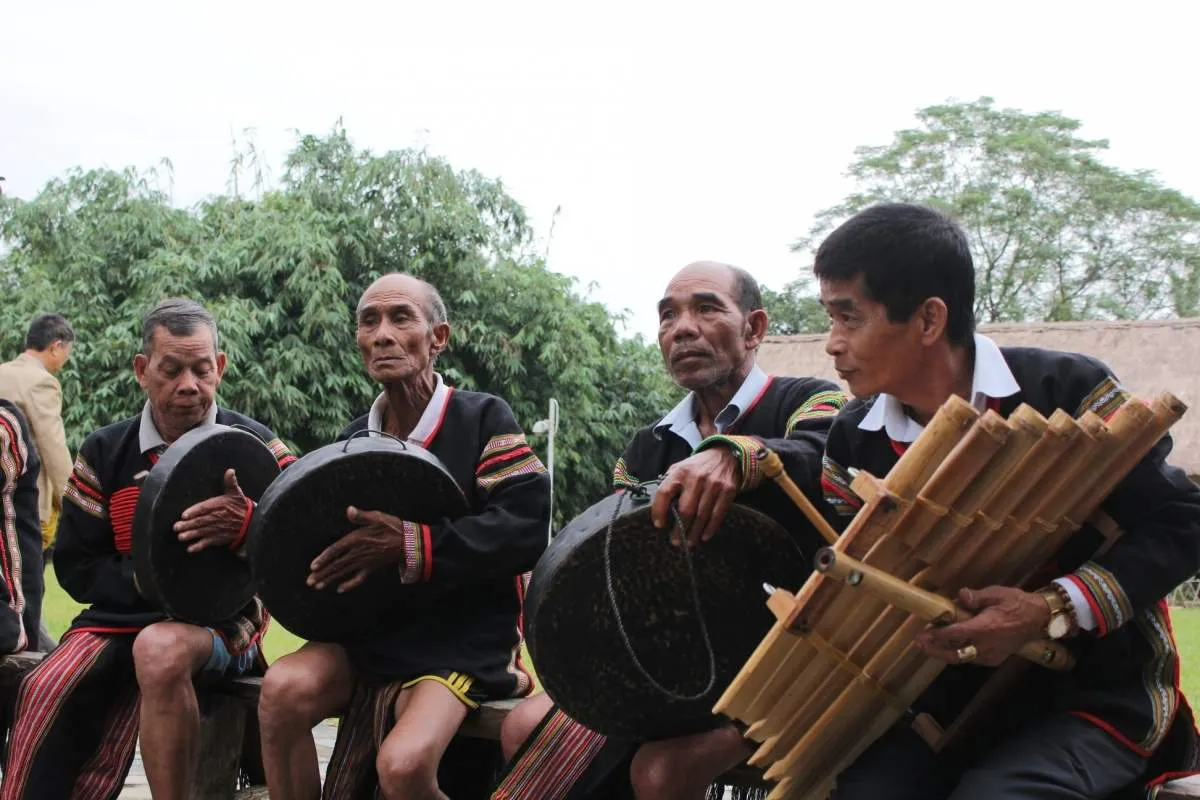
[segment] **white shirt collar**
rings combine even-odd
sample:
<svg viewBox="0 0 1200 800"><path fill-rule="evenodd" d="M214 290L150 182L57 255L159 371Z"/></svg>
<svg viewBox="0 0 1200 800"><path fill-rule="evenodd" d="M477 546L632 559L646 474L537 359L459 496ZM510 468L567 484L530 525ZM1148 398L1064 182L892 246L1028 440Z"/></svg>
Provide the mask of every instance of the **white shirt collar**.
<svg viewBox="0 0 1200 800"><path fill-rule="evenodd" d="M973 338L975 351L971 403L979 412L985 410L989 398L1005 398L1017 393L1019 387L998 346L990 338L976 333ZM867 414L859 424L859 429L870 430L884 429L892 441L906 443L914 441L923 430L923 426L907 415L901 402L892 395L881 393L875 399Z"/></svg>
<svg viewBox="0 0 1200 800"><path fill-rule="evenodd" d="M440 426L450 394L450 390L439 373L434 372L436 383L434 391L414 429L408 437L408 440L422 447L427 447ZM368 415L367 428L371 437L383 430L383 414L387 406L386 392L382 392L375 398Z"/></svg>
<svg viewBox="0 0 1200 800"><path fill-rule="evenodd" d="M158 448L168 446L155 425L153 421L149 400L147 401L142 410L139 428L139 442L140 452L144 454ZM214 402L210 407L205 419L198 427L203 427L215 424L219 406Z"/></svg>
<svg viewBox="0 0 1200 800"><path fill-rule="evenodd" d="M769 382L769 377L759 366L755 365L735 394L713 421L718 433L722 433L750 408ZM654 433L661 438L663 430L669 430L679 436L694 448L699 445L702 439L696 420L694 392L690 392L654 426Z"/></svg>

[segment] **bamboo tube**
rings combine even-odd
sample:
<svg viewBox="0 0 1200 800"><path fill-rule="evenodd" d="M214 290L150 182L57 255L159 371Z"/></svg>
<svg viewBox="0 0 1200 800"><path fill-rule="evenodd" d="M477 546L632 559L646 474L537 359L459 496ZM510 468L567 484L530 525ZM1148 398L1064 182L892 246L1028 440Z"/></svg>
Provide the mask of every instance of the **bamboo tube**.
<svg viewBox="0 0 1200 800"><path fill-rule="evenodd" d="M764 474L776 482L813 526L830 545L836 542L839 536L806 496L792 480L785 470L781 459L775 452L768 449L760 465Z"/></svg>
<svg viewBox="0 0 1200 800"><path fill-rule="evenodd" d="M917 588L882 571L835 552L829 548L824 548L818 552L815 563L816 570L844 581L846 585L873 593L890 604L933 624L945 624L970 620L974 615L956 605L950 600L940 595ZM1069 670L1075 665L1074 655L1059 643L1047 640L1026 642L1017 652L1020 657L1054 670Z"/></svg>
<svg viewBox="0 0 1200 800"><path fill-rule="evenodd" d="M1077 426L1079 431L1042 473L1042 479L1030 486L1025 496L1003 522L1000 529L992 536L988 546L980 550L972 561L966 564L960 577L962 585L975 587L996 584L998 575L1010 572L1014 565L1021 563L1025 553L1037 546L1038 538L1036 532L1030 535L1029 528L1035 514L1059 496L1100 444L1107 431L1099 417L1092 414L1084 416Z"/></svg>
<svg viewBox="0 0 1200 800"><path fill-rule="evenodd" d="M1112 418L1112 441L1109 451L1096 463L1096 479L1077 488L1064 499L1057 518L1045 520L1047 527L1053 527L1043 540L1017 566L1008 576L1012 582L1023 585L1038 568L1059 549L1080 525L1136 466L1181 416L1187 407L1172 396L1166 395L1147 405L1132 397Z"/></svg>
<svg viewBox="0 0 1200 800"><path fill-rule="evenodd" d="M977 516L1017 475L1016 471L1024 458L1043 436L1049 424L1036 410L1024 404L1017 408L1006 422L1011 432L1004 445L962 491L954 502L952 513L938 523L916 550L915 557L925 563L938 567L953 558L953 554L973 549L982 544L991 528L985 521L982 528L971 531L972 526L979 521ZM933 576L945 573L945 569L936 569Z"/></svg>
<svg viewBox="0 0 1200 800"><path fill-rule="evenodd" d="M1187 410L1187 406L1172 394L1164 393L1154 398L1149 406L1153 417L1135 440L1131 442L1124 462L1119 469L1110 469L1079 501L1067 516L1073 520L1081 522L1099 506L1169 431L1171 427L1181 419Z"/></svg>
<svg viewBox="0 0 1200 800"><path fill-rule="evenodd" d="M920 491L912 508L900 523L896 533L910 547L917 547L929 532L943 519L962 493L987 465L995 454L1000 451L1011 433L1011 429L1003 418L993 411L988 411L976 421L930 477Z"/></svg>
<svg viewBox="0 0 1200 800"><path fill-rule="evenodd" d="M936 413L928 425L889 472L887 482L889 490L907 500L914 496L906 491L917 490L924 485L979 415L971 405L958 396L951 396Z"/></svg>

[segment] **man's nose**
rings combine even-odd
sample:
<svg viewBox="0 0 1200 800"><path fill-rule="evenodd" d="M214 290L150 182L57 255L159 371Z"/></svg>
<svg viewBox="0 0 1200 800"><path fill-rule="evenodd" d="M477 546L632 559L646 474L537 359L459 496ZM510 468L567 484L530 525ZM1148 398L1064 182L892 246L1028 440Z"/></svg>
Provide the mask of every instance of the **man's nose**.
<svg viewBox="0 0 1200 800"><path fill-rule="evenodd" d="M394 343L396 339L395 331L390 324L383 322L376 329L375 335L373 340L376 345L385 345Z"/></svg>
<svg viewBox="0 0 1200 800"><path fill-rule="evenodd" d="M835 357L845 352L846 349L844 337L842 335L831 330L826 342L825 350L828 355Z"/></svg>
<svg viewBox="0 0 1200 800"><path fill-rule="evenodd" d="M690 313L685 311L679 314L676 318L671 333L674 340L695 338L698 334L698 328L696 324L694 316Z"/></svg>
<svg viewBox="0 0 1200 800"><path fill-rule="evenodd" d="M182 393L189 394L198 392L198 388L199 382L191 372L186 372L181 377L176 387L176 391Z"/></svg>

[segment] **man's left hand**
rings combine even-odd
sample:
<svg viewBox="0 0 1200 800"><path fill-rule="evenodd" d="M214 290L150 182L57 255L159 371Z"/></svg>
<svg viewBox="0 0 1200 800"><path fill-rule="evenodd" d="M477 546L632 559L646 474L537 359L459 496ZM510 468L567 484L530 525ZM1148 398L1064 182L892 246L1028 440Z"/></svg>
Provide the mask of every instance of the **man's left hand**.
<svg viewBox="0 0 1200 800"><path fill-rule="evenodd" d="M224 475L224 493L191 506L182 513L180 520L173 527L181 542L190 543L187 549L191 554L212 546L229 547L241 533L249 502L239 487L234 469L227 469Z"/></svg>
<svg viewBox="0 0 1200 800"><path fill-rule="evenodd" d="M736 497L740 483L737 456L725 447L714 447L691 456L670 466L655 496L651 516L655 527L674 529L676 522L670 511L670 502L677 497L677 507L689 546L711 539L719 529L724 517Z"/></svg>
<svg viewBox="0 0 1200 800"><path fill-rule="evenodd" d="M992 586L978 590L960 589L957 598L958 604L966 610L979 612L972 619L943 626L932 626L920 634L915 641L930 656L952 664L964 663L958 651L972 645L976 652L975 658L967 660L987 666L998 666L1027 642L1045 638L1045 628L1050 618L1049 606L1041 596L1010 587Z"/></svg>
<svg viewBox="0 0 1200 800"><path fill-rule="evenodd" d="M337 590L340 594L361 585L371 571L379 567L399 563L404 557L404 534L403 521L394 516L378 511L362 511L351 506L346 509L349 521L361 525L329 546L311 562L307 584L320 590L332 583L338 583Z"/></svg>

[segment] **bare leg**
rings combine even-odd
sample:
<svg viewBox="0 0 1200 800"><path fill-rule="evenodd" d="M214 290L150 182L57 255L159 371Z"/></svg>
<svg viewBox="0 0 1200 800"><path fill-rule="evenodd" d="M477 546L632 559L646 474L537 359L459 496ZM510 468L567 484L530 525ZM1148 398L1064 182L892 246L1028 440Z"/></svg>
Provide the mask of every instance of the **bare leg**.
<svg viewBox="0 0 1200 800"><path fill-rule="evenodd" d="M749 751L742 737L731 724L715 730L684 737L647 743L641 746L634 757L630 772L635 795L640 800L703 800L709 786L717 777L741 763L748 756Z"/></svg>
<svg viewBox="0 0 1200 800"><path fill-rule="evenodd" d="M516 706L505 718L501 727L501 743L504 760L510 761L544 716L552 707L553 701L543 692L528 698Z"/></svg>
<svg viewBox="0 0 1200 800"><path fill-rule="evenodd" d="M210 657L213 645L211 632L204 628L188 624L168 621L152 624L140 632L134 642L133 653L136 674L141 694L140 727L143 763L153 796L158 800L185 800L196 772L199 729L199 711L193 678Z"/></svg>
<svg viewBox="0 0 1200 800"><path fill-rule="evenodd" d="M425 680L401 692L396 701L396 723L381 745L376 761L381 792L387 800L445 800L446 796L439 789L437 783L437 769L442 756L468 712L467 707L445 686L435 681Z"/></svg>
<svg viewBox="0 0 1200 800"><path fill-rule="evenodd" d="M345 650L339 645L323 643L308 643L295 653L282 657L270 666L264 678L259 703L259 715L263 762L270 796L290 800L316 800L321 794L319 766L312 729L319 722L342 711L349 702L353 687L353 673Z"/></svg>

